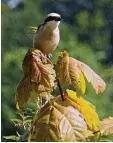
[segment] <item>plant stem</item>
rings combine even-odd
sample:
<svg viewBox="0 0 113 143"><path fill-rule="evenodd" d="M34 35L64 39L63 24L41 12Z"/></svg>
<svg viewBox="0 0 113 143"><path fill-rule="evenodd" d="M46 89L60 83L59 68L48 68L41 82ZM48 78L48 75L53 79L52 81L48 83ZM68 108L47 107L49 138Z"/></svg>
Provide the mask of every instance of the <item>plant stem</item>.
<svg viewBox="0 0 113 143"><path fill-rule="evenodd" d="M60 93L62 100L63 102L65 100L64 97L62 88L60 84L59 79L56 79L57 83Z"/></svg>

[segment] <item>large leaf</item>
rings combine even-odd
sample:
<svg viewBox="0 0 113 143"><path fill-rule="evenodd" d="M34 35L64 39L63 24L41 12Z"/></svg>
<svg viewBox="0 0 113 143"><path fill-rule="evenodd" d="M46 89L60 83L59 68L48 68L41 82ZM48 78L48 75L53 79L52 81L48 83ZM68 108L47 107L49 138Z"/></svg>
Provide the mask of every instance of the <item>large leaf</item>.
<svg viewBox="0 0 113 143"><path fill-rule="evenodd" d="M54 80L55 82L55 72L52 65L49 63L48 63L47 59L39 50L31 48L27 53L24 59L23 64L24 77L22 79L19 83L17 87L16 94L16 105L17 109L21 108L25 102L30 101L34 101L38 100L38 96L40 98L44 97L48 98L48 97L53 90L53 89L55 85Z"/></svg>
<svg viewBox="0 0 113 143"><path fill-rule="evenodd" d="M53 102L49 103L45 106L42 109L39 114L37 114L33 123L32 130L32 135L31 140L35 138L35 141L41 142L50 141L52 142L57 141L84 141L85 139L85 138L82 134L83 131L88 129L84 119L79 111L71 106L67 106L69 105L65 102L65 103L61 105L57 102L61 102L59 97L58 101L52 101Z"/></svg>
<svg viewBox="0 0 113 143"><path fill-rule="evenodd" d="M63 101L62 101L60 96L58 96L53 99L42 108L36 115L33 122L31 131L29 141L32 140L39 142L43 142L47 141L48 142L52 142L56 141L57 142L61 141L68 142L83 141L87 141L88 136L93 136L93 131L98 130L99 120L94 110L84 99L80 99L75 96L75 98L70 95L71 94L68 90L68 95L67 100ZM86 113L86 117L85 115Z"/></svg>
<svg viewBox="0 0 113 143"><path fill-rule="evenodd" d="M64 85L69 85L73 86L76 90L78 96L83 95L84 95L86 88L86 86L85 77L89 83L91 83L96 93L96 94L100 93L104 91L106 86L105 82L101 79L101 77L94 72L90 67L82 62L79 61L73 58L69 57L69 56L68 52L64 51L63 53L62 51L59 57L57 62L56 67L57 78L59 78L60 84L66 86ZM64 74L61 74L62 73Z"/></svg>

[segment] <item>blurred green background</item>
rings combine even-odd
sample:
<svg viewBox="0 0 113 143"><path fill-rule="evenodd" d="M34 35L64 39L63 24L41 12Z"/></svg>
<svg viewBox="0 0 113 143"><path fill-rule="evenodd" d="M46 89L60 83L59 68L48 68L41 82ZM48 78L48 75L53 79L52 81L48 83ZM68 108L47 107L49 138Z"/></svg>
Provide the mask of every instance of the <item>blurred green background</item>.
<svg viewBox="0 0 113 143"><path fill-rule="evenodd" d="M88 86L85 98L90 102L95 105L100 118L101 119L109 116L113 116L113 0L22 0L14 8L7 0L2 0L1 8L2 18L2 23L1 27L2 31L2 71L1 75L2 79L2 98L1 96L2 114L2 127L1 131L3 136L15 134L16 129L10 119L15 118L16 114L15 101L15 90L17 85L19 81L23 75L22 70L22 62L25 54L29 48L32 48L32 43L33 35L27 26L38 26L42 22L44 18L48 13L56 12L62 15L63 20L60 26L61 40L59 45L56 50L53 54L53 60L56 61L57 57L56 53L60 51L66 50L71 54L69 55L73 57L84 62L94 69L105 81L107 85L107 87L104 93L100 95L96 95L90 84ZM6 141L3 138L2 141Z"/></svg>

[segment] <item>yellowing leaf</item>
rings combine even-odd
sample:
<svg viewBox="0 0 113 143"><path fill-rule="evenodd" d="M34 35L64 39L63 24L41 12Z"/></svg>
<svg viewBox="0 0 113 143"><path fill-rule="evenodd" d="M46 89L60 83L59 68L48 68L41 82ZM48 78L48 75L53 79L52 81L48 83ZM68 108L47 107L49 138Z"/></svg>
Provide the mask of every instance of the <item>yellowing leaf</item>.
<svg viewBox="0 0 113 143"><path fill-rule="evenodd" d="M91 83L96 93L96 94L100 93L104 91L106 86L105 82L101 79L99 75L98 75L87 65L73 58L69 57L69 56L68 52L64 51L63 53L62 51L60 55L59 53L59 57L56 65L56 70L57 78L58 78L61 85L64 86L70 85L74 87L76 90L77 96L81 96L84 95L84 94L86 90L86 86L85 77L89 83ZM62 73L64 74L61 74Z"/></svg>
<svg viewBox="0 0 113 143"><path fill-rule="evenodd" d="M31 132L30 134L32 134L31 141L35 139L36 142L67 142L82 141L86 141L86 139L84 135L81 133L86 130L87 130L87 125L81 113L75 108L70 105L68 101L64 101L63 103L60 96L58 96L45 105L40 111L41 112L37 113L33 122Z"/></svg>
<svg viewBox="0 0 113 143"><path fill-rule="evenodd" d="M36 115L33 122L31 132L30 134L32 134L31 139L31 141L34 140L37 142L62 142L68 142L83 141L87 141L86 137L87 138L93 136L93 132L99 130L99 119L97 114L91 104L90 106L89 103L82 98L81 97L79 98L77 97L75 92L68 90L67 91L68 95L66 100L64 101L62 101L60 96L58 96L51 100L46 104L44 106Z"/></svg>
<svg viewBox="0 0 113 143"><path fill-rule="evenodd" d="M113 117L111 117L104 119L101 123L100 128L102 133L106 135L113 134Z"/></svg>

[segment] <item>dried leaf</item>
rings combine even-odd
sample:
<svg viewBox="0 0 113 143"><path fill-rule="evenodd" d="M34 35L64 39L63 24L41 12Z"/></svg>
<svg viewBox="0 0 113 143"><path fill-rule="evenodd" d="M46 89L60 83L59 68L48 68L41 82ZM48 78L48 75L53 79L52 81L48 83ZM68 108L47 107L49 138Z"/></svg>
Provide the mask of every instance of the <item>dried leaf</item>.
<svg viewBox="0 0 113 143"><path fill-rule="evenodd" d="M91 83L96 93L96 94L100 93L104 91L106 87L106 85L102 78L98 75L87 65L81 62L80 63L80 68L81 70L84 74L87 80L87 81Z"/></svg>
<svg viewBox="0 0 113 143"><path fill-rule="evenodd" d="M66 51L65 51L61 53L61 57L60 55L57 63L56 66L56 71L57 77L59 80L61 85L64 86L70 85L74 87L76 89L77 95L77 96L81 96L84 95L86 89L86 85L84 76L79 67L78 68L78 63L74 61L74 63L71 59ZM62 73L64 74L61 74Z"/></svg>
<svg viewBox="0 0 113 143"><path fill-rule="evenodd" d="M112 134L113 136L113 117L111 117L104 119L101 123L100 128L102 133L106 135Z"/></svg>
<svg viewBox="0 0 113 143"><path fill-rule="evenodd" d="M101 79L99 75L98 75L87 65L73 58L69 57L69 55L65 50L63 53L62 51L59 57L56 65L56 69L57 77L59 80L61 85L64 86L70 85L72 86L76 89L77 95L78 96L84 95L86 89L86 85L85 78L86 76L87 81L91 83L96 92L96 94L97 94L104 91L106 86L105 82ZM62 73L64 74L61 74Z"/></svg>
<svg viewBox="0 0 113 143"><path fill-rule="evenodd" d="M52 65L48 63L46 58L39 50L31 48L27 53L24 59L23 64L24 77L22 79L19 83L17 87L16 94L16 105L17 109L20 109L23 105L25 102L30 101L36 101L38 97L44 97L48 98L48 97L53 90L53 89L55 85L55 72Z"/></svg>

